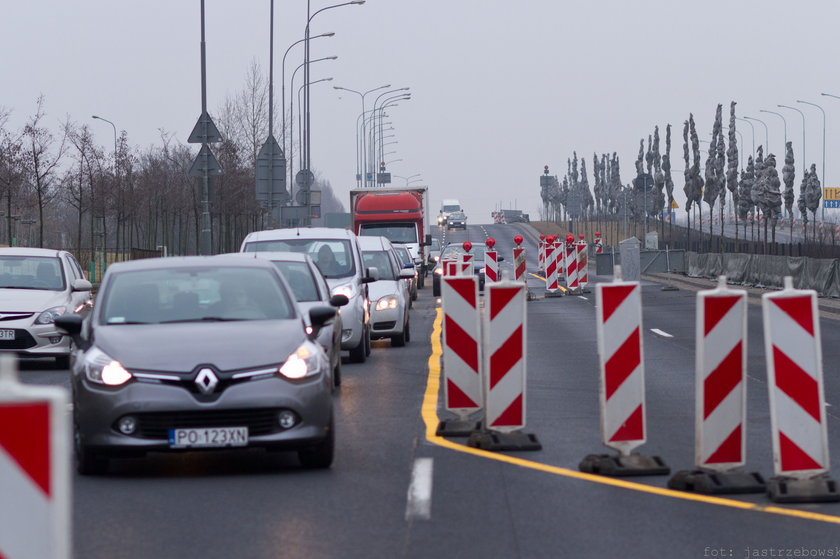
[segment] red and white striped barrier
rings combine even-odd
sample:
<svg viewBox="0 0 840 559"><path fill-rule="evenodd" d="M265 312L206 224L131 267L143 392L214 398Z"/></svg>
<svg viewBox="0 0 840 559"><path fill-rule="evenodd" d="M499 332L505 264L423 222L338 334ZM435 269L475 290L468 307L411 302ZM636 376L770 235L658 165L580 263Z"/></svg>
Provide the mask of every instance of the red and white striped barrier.
<svg viewBox="0 0 840 559"><path fill-rule="evenodd" d="M514 240L516 246L513 250L514 277L515 281L519 281L526 282L526 258L525 249L520 246L525 239L520 235L515 235Z"/></svg>
<svg viewBox="0 0 840 559"><path fill-rule="evenodd" d="M464 252L459 255L459 262L458 275L465 276L469 276L473 275L473 256L470 252L472 248L472 243L466 240L462 245Z"/></svg>
<svg viewBox="0 0 840 559"><path fill-rule="evenodd" d="M603 241L601 237L601 233L596 231L595 234L594 244L595 246L595 254L602 254L603 252Z"/></svg>
<svg viewBox="0 0 840 559"><path fill-rule="evenodd" d="M588 283L588 254L587 249L588 245L585 240L583 234L581 234L580 239L576 245L576 254L578 277L578 283L581 288L585 287Z"/></svg>
<svg viewBox="0 0 840 559"><path fill-rule="evenodd" d="M485 252L485 281L488 283L493 283L499 281L498 266L498 254L494 249L495 241L492 237L488 237L485 242L485 243L488 248Z"/></svg>
<svg viewBox="0 0 840 559"><path fill-rule="evenodd" d="M721 277L717 289L698 292L696 303L696 364L695 463L697 467L720 471L728 470L745 465L747 320L747 296L745 291L727 289L725 277Z"/></svg>
<svg viewBox="0 0 840 559"><path fill-rule="evenodd" d="M579 288L577 268L577 254L574 243L574 237L570 234L568 234L566 239L565 252L565 264L566 286L570 291L575 291ZM561 250L563 250L562 243L561 245Z"/></svg>
<svg viewBox="0 0 840 559"><path fill-rule="evenodd" d="M618 451L627 457L635 447L644 443L646 439L643 344L642 345L641 282L624 282L620 280L620 267L616 266L616 282L596 284L596 325L597 341L600 364L600 387L601 433L603 444Z"/></svg>
<svg viewBox="0 0 840 559"><path fill-rule="evenodd" d="M826 472L829 468L829 453L827 440L826 415L823 385L822 357L816 292L812 290L798 290L793 288L792 278L785 277L785 290L762 295L763 316L774 456L774 468L776 475L802 479Z"/></svg>
<svg viewBox="0 0 840 559"><path fill-rule="evenodd" d="M468 277L443 277L441 286L443 321L443 355L445 406L448 410L464 418L482 407L481 365L478 290L478 279L475 275Z"/></svg>
<svg viewBox="0 0 840 559"><path fill-rule="evenodd" d="M450 258L445 258L442 263L443 276L446 277L454 276L458 275L459 266L460 258L456 259Z"/></svg>
<svg viewBox="0 0 840 559"><path fill-rule="evenodd" d="M485 328L485 379L486 400L485 411L486 425L490 430L502 432L511 432L525 427L526 405L526 364L525 343L526 321L526 286L521 282L505 281L491 285L487 288L485 313L486 317Z"/></svg>
<svg viewBox="0 0 840 559"><path fill-rule="evenodd" d="M17 382L15 358L3 354L0 358L0 489L0 557L11 559L36 558L65 559L71 557L71 519L70 442L72 437L68 417L69 398L65 390L55 387L24 385Z"/></svg>
<svg viewBox="0 0 840 559"><path fill-rule="evenodd" d="M538 250L538 271L544 272L546 270L546 266L545 262L546 258L546 235L540 233L539 237Z"/></svg>
<svg viewBox="0 0 840 559"><path fill-rule="evenodd" d="M558 263L557 252L557 245L550 238L546 244L547 253L546 254L547 261L546 268L546 291L550 293L554 293L558 291L559 287L558 282L558 276L557 267Z"/></svg>

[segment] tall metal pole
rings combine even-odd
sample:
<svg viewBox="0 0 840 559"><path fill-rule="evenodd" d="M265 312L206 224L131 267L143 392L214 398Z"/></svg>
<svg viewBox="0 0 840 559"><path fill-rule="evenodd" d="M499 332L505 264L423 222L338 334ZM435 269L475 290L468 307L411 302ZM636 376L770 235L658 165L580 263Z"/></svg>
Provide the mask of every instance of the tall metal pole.
<svg viewBox="0 0 840 559"><path fill-rule="evenodd" d="M205 161L202 177L201 216L200 221L201 227L199 248L202 255L211 255L211 228L209 208L209 179L208 166ZM206 53L205 30L205 1L201 0L201 86L202 108L202 116L206 113L207 108L206 93ZM205 135L202 144L202 149L208 148Z"/></svg>
<svg viewBox="0 0 840 559"><path fill-rule="evenodd" d="M755 156L755 136L754 125L750 121L740 117L736 117L736 120L740 120L750 125L752 133L752 150L751 154Z"/></svg>
<svg viewBox="0 0 840 559"><path fill-rule="evenodd" d="M102 234L100 262L100 281L104 275L106 268L106 252L105 231L104 222L105 218L103 214L102 219ZM114 173L115 181L118 180L117 153L117 132L115 124L109 120L93 114L92 118L104 121L108 123L112 126L114 138Z"/></svg>
<svg viewBox="0 0 840 559"><path fill-rule="evenodd" d="M370 93L389 87L390 87L390 83L382 86L363 92L339 86L334 86L334 89L347 91L358 94L361 98L362 112L363 115L365 112L365 96ZM360 149L359 142L360 140L358 132L358 125L357 123L356 134L357 166L356 172L357 176L357 187L361 187L361 178L360 167L361 153L364 149L363 145ZM364 143L364 138L362 138L362 142Z"/></svg>
<svg viewBox="0 0 840 559"><path fill-rule="evenodd" d="M825 173L825 160L826 138L826 114L822 107L815 103L799 100L795 101L798 103L809 105L816 107L821 111L823 119L822 138L823 147L822 160L822 177L824 188L827 184ZM821 212L821 220L825 222L825 205L823 201Z"/></svg>
<svg viewBox="0 0 840 559"><path fill-rule="evenodd" d="M782 108L786 108L795 111L799 113L802 119L802 129L803 133L802 146L802 152L803 174L807 172L807 166L805 146L805 125L806 121L804 112L797 108L790 106L780 104L776 107Z"/></svg>
<svg viewBox="0 0 840 559"><path fill-rule="evenodd" d="M770 153L769 147L769 129L764 121L753 117L745 116L744 119L750 121L754 121L758 122L764 126L765 130L765 149L768 154Z"/></svg>

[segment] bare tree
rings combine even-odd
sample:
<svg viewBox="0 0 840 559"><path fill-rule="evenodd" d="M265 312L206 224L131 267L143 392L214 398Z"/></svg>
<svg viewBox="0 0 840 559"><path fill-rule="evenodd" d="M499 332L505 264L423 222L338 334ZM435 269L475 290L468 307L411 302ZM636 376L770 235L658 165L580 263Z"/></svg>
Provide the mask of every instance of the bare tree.
<svg viewBox="0 0 840 559"><path fill-rule="evenodd" d="M727 160L726 185L731 194L733 211L733 215L737 215L739 204L739 198L738 181L739 153L737 143L735 110L736 102L732 101L730 104L730 115L728 136L729 142L729 146L726 152ZM735 223L736 243L738 240L738 224L736 219Z"/></svg>

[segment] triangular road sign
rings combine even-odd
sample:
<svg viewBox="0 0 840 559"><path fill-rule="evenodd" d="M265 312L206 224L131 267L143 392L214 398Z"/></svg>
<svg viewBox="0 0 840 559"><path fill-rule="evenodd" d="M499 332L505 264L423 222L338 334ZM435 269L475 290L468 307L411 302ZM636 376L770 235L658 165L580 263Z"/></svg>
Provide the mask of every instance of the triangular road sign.
<svg viewBox="0 0 840 559"><path fill-rule="evenodd" d="M208 175L220 175L224 173L218 161L210 149L208 145L203 145L191 167L189 172L189 176L196 177L200 177L204 176L205 170Z"/></svg>
<svg viewBox="0 0 840 559"><path fill-rule="evenodd" d="M187 141L189 143L212 143L221 142L223 138L207 112L203 112L199 118Z"/></svg>

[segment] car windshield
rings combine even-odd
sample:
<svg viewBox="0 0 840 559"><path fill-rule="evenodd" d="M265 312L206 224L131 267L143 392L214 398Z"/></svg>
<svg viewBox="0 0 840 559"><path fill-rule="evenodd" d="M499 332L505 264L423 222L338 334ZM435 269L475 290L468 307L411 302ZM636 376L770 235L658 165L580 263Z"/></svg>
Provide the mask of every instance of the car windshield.
<svg viewBox="0 0 840 559"><path fill-rule="evenodd" d="M393 269L392 262L386 251L364 251L362 255L363 257L365 267L376 267L379 273L379 279L384 280L395 280L397 279L395 270Z"/></svg>
<svg viewBox="0 0 840 559"><path fill-rule="evenodd" d="M441 261L458 254L461 254L465 252L460 244L449 244L443 251L441 255ZM484 253L486 249L485 245L474 245L470 251L473 256L473 261L484 261Z"/></svg>
<svg viewBox="0 0 840 559"><path fill-rule="evenodd" d="M243 267L185 267L123 272L114 274L103 295L101 321L108 325L240 320L272 320L294 318L294 308L282 284L271 270Z"/></svg>
<svg viewBox="0 0 840 559"><path fill-rule="evenodd" d="M413 264L413 261L411 257L407 248L402 246L394 246L395 249L400 259L403 264Z"/></svg>
<svg viewBox="0 0 840 559"><path fill-rule="evenodd" d="M274 263L289 284L297 301L307 302L310 301L316 301L320 299L317 286L314 278L308 265L304 262L274 261Z"/></svg>
<svg viewBox="0 0 840 559"><path fill-rule="evenodd" d="M443 207L443 211L446 212L453 212L461 210L459 205L444 205Z"/></svg>
<svg viewBox="0 0 840 559"><path fill-rule="evenodd" d="M350 242L346 240L334 239L316 239L293 238L289 239L260 241L248 243L245 247L245 252L281 251L309 254L325 278L337 278L350 276L355 273L355 267L352 255Z"/></svg>
<svg viewBox="0 0 840 559"><path fill-rule="evenodd" d="M463 219L465 218L465 214L461 212L452 212L454 213L450 214L450 219Z"/></svg>
<svg viewBox="0 0 840 559"><path fill-rule="evenodd" d="M61 291L65 289L65 282L59 257L11 256L0 256L0 288Z"/></svg>
<svg viewBox="0 0 840 559"><path fill-rule="evenodd" d="M411 223L405 224L363 224L360 229L359 234L362 236L384 236L393 243L413 243L417 242L417 233L415 224Z"/></svg>

